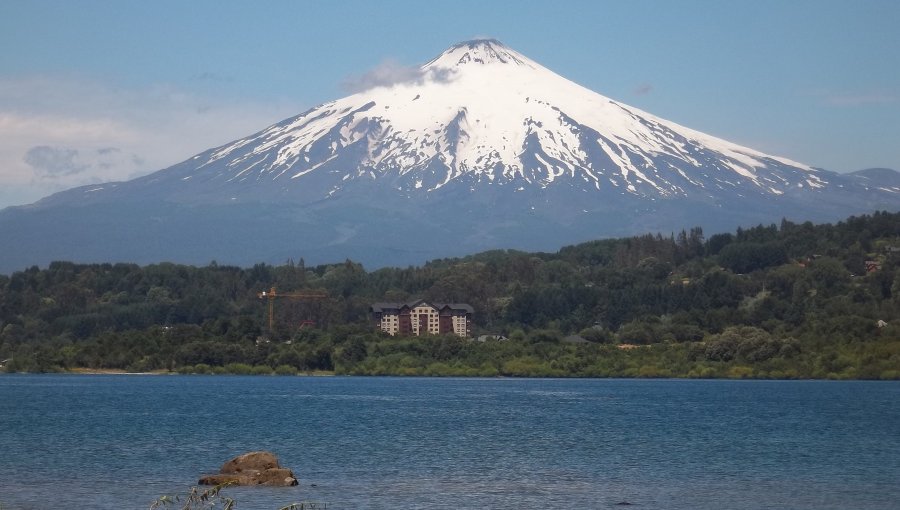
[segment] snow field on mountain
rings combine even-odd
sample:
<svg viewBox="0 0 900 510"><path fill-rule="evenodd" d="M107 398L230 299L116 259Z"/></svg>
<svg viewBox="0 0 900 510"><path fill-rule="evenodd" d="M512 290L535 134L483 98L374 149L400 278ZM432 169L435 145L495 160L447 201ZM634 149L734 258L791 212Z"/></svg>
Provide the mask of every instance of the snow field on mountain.
<svg viewBox="0 0 900 510"><path fill-rule="evenodd" d="M339 173L322 195L333 196L357 179L376 180L383 178L399 183L399 191L432 192L464 177L470 186L494 183L545 187L564 182L584 191L616 190L650 198L695 195L713 196L719 190L735 189L748 182L757 193L780 195L792 187L820 188L828 183L809 166L765 154L670 122L613 100L567 80L495 40L477 40L457 44L423 66L406 81L375 87L321 106L214 151L198 171L217 163L226 181L299 181L322 172Z"/></svg>

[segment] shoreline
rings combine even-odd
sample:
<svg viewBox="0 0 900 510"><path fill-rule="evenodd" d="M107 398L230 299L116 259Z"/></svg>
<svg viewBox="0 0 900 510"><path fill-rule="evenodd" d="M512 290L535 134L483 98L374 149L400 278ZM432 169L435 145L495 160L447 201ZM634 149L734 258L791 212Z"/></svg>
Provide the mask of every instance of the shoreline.
<svg viewBox="0 0 900 510"><path fill-rule="evenodd" d="M161 376L198 375L231 376L248 375L279 376L327 377L337 375L333 372L326 371L300 372L293 374L277 374L273 372L269 374L245 374L222 372L224 373L186 373L177 371L163 370L157 370L145 372L133 372L120 369L96 369L79 367L57 372L45 372L52 373L70 375L148 375Z"/></svg>
<svg viewBox="0 0 900 510"><path fill-rule="evenodd" d="M393 377L402 378L453 379L537 379L560 380L590 379L629 380L660 380L685 381L696 380L719 381L832 381L849 382L853 381L868 382L898 382L898 379L828 378L765 378L743 377L642 377L638 376L630 377L624 376L598 377L558 376L554 377L540 376L494 376L426 375L392 374L370 375L338 374L332 371L299 372L294 374L278 374L273 372L265 374L229 373L188 373L176 371L158 370L146 372L131 372L121 369L106 369L74 368L68 370L53 372L0 372L0 375L72 375L147 376L232 376L309 377L368 377L389 378Z"/></svg>

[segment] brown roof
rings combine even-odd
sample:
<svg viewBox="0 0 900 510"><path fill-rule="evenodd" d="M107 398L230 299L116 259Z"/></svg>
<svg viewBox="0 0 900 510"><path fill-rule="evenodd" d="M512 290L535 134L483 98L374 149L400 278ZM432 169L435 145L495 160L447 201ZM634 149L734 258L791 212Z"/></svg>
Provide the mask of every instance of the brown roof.
<svg viewBox="0 0 900 510"><path fill-rule="evenodd" d="M374 303L369 307L373 313L395 310L399 311L403 307L414 308L420 304L424 304L432 307L437 310L448 308L452 310L461 310L470 313L474 313L474 309L471 305L463 303L446 303L430 302L422 299L418 299L404 303L390 302L384 302Z"/></svg>

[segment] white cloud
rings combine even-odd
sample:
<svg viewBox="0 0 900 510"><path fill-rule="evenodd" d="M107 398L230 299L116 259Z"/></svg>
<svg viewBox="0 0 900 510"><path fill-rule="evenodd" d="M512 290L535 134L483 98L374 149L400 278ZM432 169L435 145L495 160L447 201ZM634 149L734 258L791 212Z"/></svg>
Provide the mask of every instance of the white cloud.
<svg viewBox="0 0 900 510"><path fill-rule="evenodd" d="M80 185L129 179L170 166L205 150L244 136L301 111L300 105L245 103L213 97L204 97L166 86L136 88L114 87L86 80L35 77L24 79L0 79L0 189L0 207L32 202L51 193Z"/></svg>
<svg viewBox="0 0 900 510"><path fill-rule="evenodd" d="M452 69L431 69L427 72L416 66L405 66L392 59L387 59L361 76L349 76L342 82L342 86L348 93L357 93L377 87L386 87L406 83L421 83L427 79L442 82L452 80Z"/></svg>

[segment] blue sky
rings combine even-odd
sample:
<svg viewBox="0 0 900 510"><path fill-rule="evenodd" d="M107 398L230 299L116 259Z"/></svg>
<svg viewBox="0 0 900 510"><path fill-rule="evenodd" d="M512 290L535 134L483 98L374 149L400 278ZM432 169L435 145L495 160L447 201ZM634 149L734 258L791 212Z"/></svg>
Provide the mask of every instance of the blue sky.
<svg viewBox="0 0 900 510"><path fill-rule="evenodd" d="M193 0L189 1L65 0L0 0L0 207L28 203L59 190L87 183L128 179L172 165L206 149L243 136L316 105L347 94L347 84L384 63L410 66L426 62L457 41L491 36L567 78L607 96L694 129L776 155L839 172L871 167L900 168L900 6L896 0L831 0L533 1L357 1L337 2Z"/></svg>

